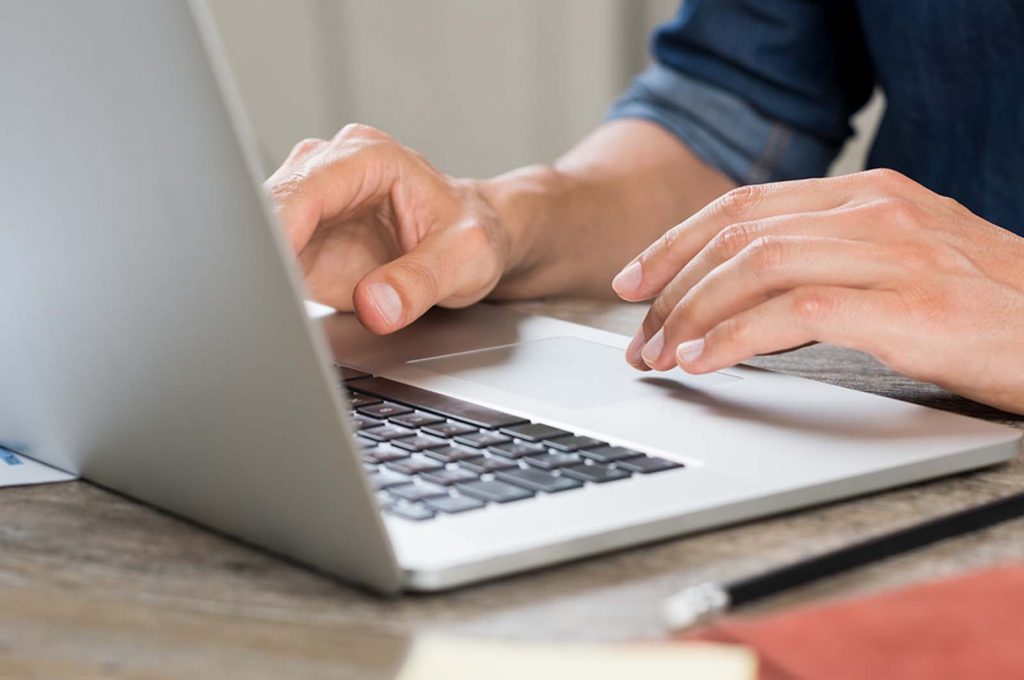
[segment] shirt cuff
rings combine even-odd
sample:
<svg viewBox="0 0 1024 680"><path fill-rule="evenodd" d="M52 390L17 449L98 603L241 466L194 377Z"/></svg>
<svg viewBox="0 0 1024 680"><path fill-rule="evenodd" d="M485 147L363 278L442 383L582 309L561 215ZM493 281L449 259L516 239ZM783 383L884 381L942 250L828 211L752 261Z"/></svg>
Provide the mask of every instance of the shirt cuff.
<svg viewBox="0 0 1024 680"><path fill-rule="evenodd" d="M823 176L840 149L838 145L827 142L764 116L742 98L698 79L687 76L660 64L655 64L634 79L629 89L610 111L606 119L644 119L660 125L678 138L701 159L740 184L748 184Z"/></svg>

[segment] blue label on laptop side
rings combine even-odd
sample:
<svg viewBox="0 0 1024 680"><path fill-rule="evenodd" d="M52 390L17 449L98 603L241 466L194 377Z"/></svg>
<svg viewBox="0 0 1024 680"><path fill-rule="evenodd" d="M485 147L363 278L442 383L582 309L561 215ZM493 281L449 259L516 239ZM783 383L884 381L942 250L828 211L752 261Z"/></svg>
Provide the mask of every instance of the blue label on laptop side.
<svg viewBox="0 0 1024 680"><path fill-rule="evenodd" d="M5 449L0 449L0 458L7 466L22 465L23 462L19 456L13 452Z"/></svg>

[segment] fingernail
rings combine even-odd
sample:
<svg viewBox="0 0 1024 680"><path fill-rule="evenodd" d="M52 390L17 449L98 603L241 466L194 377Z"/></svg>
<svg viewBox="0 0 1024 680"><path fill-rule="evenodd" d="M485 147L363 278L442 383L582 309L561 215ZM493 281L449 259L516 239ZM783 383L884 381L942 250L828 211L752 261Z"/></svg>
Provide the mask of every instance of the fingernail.
<svg viewBox="0 0 1024 680"><path fill-rule="evenodd" d="M697 339L681 343L677 348L676 355L678 360L683 363L691 363L695 361L700 357L704 350L705 344L704 338Z"/></svg>
<svg viewBox="0 0 1024 680"><path fill-rule="evenodd" d="M659 359L664 347L664 335L663 330L659 330L647 343L643 348L642 353L643 360L650 366Z"/></svg>
<svg viewBox="0 0 1024 680"><path fill-rule="evenodd" d="M626 352L626 356L627 360L630 364L637 365L644 363L641 355L641 351L644 341L643 333L642 329L639 329L628 346Z"/></svg>
<svg viewBox="0 0 1024 680"><path fill-rule="evenodd" d="M401 319L403 310L401 299L394 288L390 285L386 283L374 283L369 285L367 291L369 296L376 306L381 315L390 327L398 324Z"/></svg>
<svg viewBox="0 0 1024 680"><path fill-rule="evenodd" d="M642 268L639 261L634 261L627 266L613 279L612 286L615 291L621 294L628 294L637 290L642 282Z"/></svg>

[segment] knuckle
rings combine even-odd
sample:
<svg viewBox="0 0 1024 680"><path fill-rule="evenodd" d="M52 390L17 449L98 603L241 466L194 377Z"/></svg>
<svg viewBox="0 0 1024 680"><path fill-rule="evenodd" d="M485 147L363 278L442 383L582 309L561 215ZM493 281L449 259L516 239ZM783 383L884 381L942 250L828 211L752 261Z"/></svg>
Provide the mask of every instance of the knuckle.
<svg viewBox="0 0 1024 680"><path fill-rule="evenodd" d="M741 347L746 347L750 338L749 323L739 317L734 317L724 321L717 326L711 334L712 344L720 346Z"/></svg>
<svg viewBox="0 0 1024 680"><path fill-rule="evenodd" d="M272 199L276 202L283 202L302 192L305 185L309 178L309 172L298 169L272 184L269 188L269 192Z"/></svg>
<svg viewBox="0 0 1024 680"><path fill-rule="evenodd" d="M787 257L785 243L777 238L760 236L751 241L746 250L749 263L756 271L768 271L776 269L783 265Z"/></svg>
<svg viewBox="0 0 1024 680"><path fill-rule="evenodd" d="M439 275L437 268L415 259L407 259L401 263L402 277L411 284L411 288L420 293L432 303L437 300L440 289Z"/></svg>
<svg viewBox="0 0 1024 680"><path fill-rule="evenodd" d="M335 138L340 141L357 140L374 140L389 139L388 135L379 129L360 123L348 123L337 134Z"/></svg>
<svg viewBox="0 0 1024 680"><path fill-rule="evenodd" d="M710 245L711 252L715 255L718 260L723 261L733 258L741 252L753 241L760 236L761 230L753 223L741 222L730 225L716 235Z"/></svg>
<svg viewBox="0 0 1024 680"><path fill-rule="evenodd" d="M315 138L307 138L298 142L292 149L291 154L293 157L305 156L314 152L328 143L321 139Z"/></svg>
<svg viewBox="0 0 1024 680"><path fill-rule="evenodd" d="M667 254L672 252L676 246L680 232L680 226L678 225L671 228L659 236L652 247L647 252L652 256L658 256L662 254Z"/></svg>
<svg viewBox="0 0 1024 680"><path fill-rule="evenodd" d="M863 173L865 178L871 183L884 189L897 190L905 188L911 184L911 180L901 173L889 168L876 168Z"/></svg>
<svg viewBox="0 0 1024 680"><path fill-rule="evenodd" d="M763 199L765 190L762 185L744 185L731 190L718 199L718 209L726 216L738 219L749 213Z"/></svg>
<svg viewBox="0 0 1024 680"><path fill-rule="evenodd" d="M887 223L893 223L897 226L906 227L916 225L919 214L919 209L914 203L905 199L896 197L886 197L873 203L874 208L879 212L881 217Z"/></svg>
<svg viewBox="0 0 1024 680"><path fill-rule="evenodd" d="M355 123L351 123L342 128L332 141L332 146L344 156L383 150L397 146L393 139L386 133L366 125Z"/></svg>
<svg viewBox="0 0 1024 680"><path fill-rule="evenodd" d="M968 208L957 199L949 196L939 196L942 204L951 209L958 212L969 212Z"/></svg>
<svg viewBox="0 0 1024 680"><path fill-rule="evenodd" d="M834 310L834 301L831 295L818 288L802 288L795 291L792 300L792 311L795 317L805 322L816 323L830 316Z"/></svg>

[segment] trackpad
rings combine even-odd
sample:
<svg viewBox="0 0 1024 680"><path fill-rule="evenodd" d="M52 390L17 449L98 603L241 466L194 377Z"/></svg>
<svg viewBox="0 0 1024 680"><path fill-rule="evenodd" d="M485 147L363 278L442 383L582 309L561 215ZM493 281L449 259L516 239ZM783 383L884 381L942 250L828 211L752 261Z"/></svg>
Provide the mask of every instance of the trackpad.
<svg viewBox="0 0 1024 680"><path fill-rule="evenodd" d="M573 337L556 337L411 362L416 367L505 391L517 395L567 408L591 408L621 401L661 396L677 385L679 391L701 390L739 380L738 376L722 372L691 376L678 369L657 375L657 381L650 380L650 376L627 365L619 348Z"/></svg>

